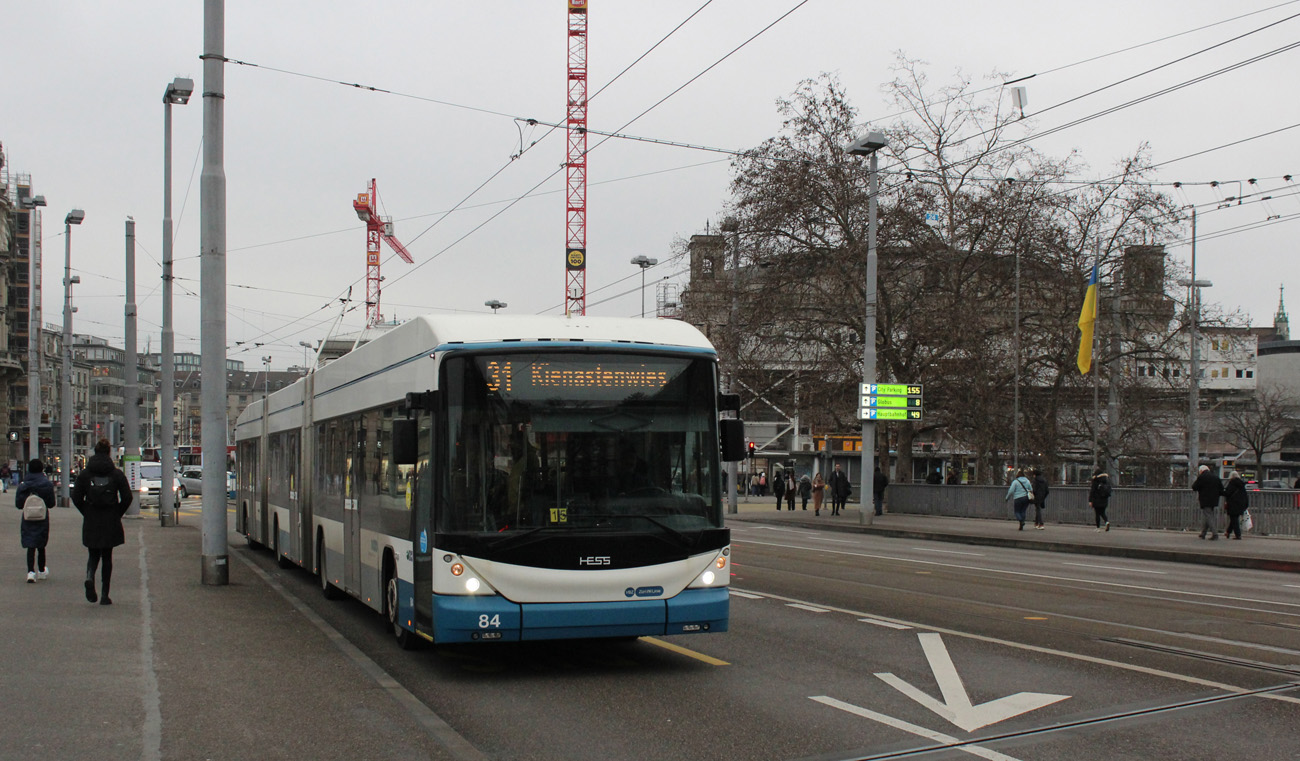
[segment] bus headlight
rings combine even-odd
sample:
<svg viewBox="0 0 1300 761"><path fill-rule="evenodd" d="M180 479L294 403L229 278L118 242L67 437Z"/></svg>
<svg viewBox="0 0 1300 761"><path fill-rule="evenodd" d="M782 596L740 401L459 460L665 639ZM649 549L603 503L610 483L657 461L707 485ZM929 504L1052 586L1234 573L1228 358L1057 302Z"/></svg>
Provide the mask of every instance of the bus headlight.
<svg viewBox="0 0 1300 761"><path fill-rule="evenodd" d="M465 580L465 587L468 592L473 593L477 592L480 588L481 585L479 579L471 577Z"/></svg>
<svg viewBox="0 0 1300 761"><path fill-rule="evenodd" d="M701 581L706 585L712 585L716 579L715 574L711 571L705 571L701 577Z"/></svg>

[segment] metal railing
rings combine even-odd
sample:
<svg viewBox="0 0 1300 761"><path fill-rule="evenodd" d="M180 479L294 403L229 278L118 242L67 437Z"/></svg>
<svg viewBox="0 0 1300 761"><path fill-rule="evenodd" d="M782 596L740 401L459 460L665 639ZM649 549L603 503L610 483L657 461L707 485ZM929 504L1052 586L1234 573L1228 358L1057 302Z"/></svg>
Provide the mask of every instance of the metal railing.
<svg viewBox="0 0 1300 761"><path fill-rule="evenodd" d="M891 484L886 491L886 503L890 511L895 513L990 519L1012 519L1012 503L1004 499L1007 491L1006 486ZM1116 488L1112 494L1107 513L1111 522L1117 526L1183 531L1200 531L1202 514L1196 494L1188 489L1136 489ZM1250 509L1253 525L1252 533L1263 535L1300 536L1300 491L1259 491L1249 493ZM1045 520L1051 523L1078 525L1095 525L1094 511L1088 506L1088 488L1053 486L1047 499ZM1226 525L1226 518L1221 518L1221 527Z"/></svg>

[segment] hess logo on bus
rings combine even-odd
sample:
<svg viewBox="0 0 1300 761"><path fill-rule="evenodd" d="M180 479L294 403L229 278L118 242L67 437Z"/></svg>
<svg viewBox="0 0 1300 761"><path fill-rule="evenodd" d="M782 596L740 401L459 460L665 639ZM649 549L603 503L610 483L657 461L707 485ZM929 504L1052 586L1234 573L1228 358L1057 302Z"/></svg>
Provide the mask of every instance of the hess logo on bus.
<svg viewBox="0 0 1300 761"><path fill-rule="evenodd" d="M611 560L610 556L586 556L584 557L580 557L578 562L580 566L611 566Z"/></svg>

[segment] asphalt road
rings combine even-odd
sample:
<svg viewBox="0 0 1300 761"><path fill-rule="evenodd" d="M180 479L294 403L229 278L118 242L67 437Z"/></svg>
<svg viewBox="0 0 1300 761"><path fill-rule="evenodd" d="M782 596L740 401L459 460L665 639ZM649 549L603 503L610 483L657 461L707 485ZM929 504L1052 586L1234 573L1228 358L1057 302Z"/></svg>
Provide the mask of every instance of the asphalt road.
<svg viewBox="0 0 1300 761"><path fill-rule="evenodd" d="M733 523L734 574L730 633L625 642L571 642L442 647L416 652L401 652L374 612L354 601L325 601L309 573L277 568L272 556L231 539L232 560L270 583L274 593L319 617L320 624L376 667L378 685L390 677L415 700L392 710L431 712L472 749L453 752L454 757L528 760L969 758L1006 759L1300 759L1300 580L1293 574L949 544Z"/></svg>

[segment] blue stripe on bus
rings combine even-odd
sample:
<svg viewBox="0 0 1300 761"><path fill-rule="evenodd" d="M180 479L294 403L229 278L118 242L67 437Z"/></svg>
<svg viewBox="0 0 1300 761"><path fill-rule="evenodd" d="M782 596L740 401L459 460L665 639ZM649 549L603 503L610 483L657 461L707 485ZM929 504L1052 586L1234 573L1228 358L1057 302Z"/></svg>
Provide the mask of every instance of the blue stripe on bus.
<svg viewBox="0 0 1300 761"><path fill-rule="evenodd" d="M709 589L689 589L670 599L580 603L514 604L499 596L433 596L435 642L517 641L574 638L627 637L728 631L729 597L726 588Z"/></svg>

